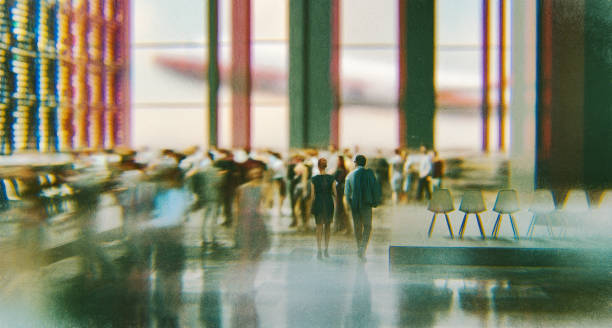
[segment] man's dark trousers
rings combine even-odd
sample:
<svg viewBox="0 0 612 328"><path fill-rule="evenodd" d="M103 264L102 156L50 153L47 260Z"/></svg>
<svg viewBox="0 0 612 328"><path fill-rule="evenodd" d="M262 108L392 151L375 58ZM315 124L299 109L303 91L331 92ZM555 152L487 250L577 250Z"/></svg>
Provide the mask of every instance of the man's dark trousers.
<svg viewBox="0 0 612 328"><path fill-rule="evenodd" d="M352 212L354 227L354 231L358 249L359 257L362 257L365 253L369 240L372 228L372 208L368 206L364 206L359 208L352 207Z"/></svg>

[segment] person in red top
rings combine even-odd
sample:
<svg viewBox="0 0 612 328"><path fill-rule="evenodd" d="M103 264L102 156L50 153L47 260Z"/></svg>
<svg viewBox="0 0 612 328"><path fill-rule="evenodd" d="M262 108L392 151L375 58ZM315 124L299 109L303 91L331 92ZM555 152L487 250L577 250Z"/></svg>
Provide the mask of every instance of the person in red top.
<svg viewBox="0 0 612 328"><path fill-rule="evenodd" d="M437 151L433 151L432 168L432 184L433 190L436 190L442 188L442 180L444 173L444 161L440 158L438 153Z"/></svg>

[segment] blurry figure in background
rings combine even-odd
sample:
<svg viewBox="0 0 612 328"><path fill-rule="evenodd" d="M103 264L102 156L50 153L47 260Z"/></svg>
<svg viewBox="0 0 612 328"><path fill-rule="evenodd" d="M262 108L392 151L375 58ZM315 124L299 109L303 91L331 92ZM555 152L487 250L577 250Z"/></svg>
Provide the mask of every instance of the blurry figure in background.
<svg viewBox="0 0 612 328"><path fill-rule="evenodd" d="M411 200L415 197L414 193L418 182L419 172L420 154L416 153L413 151L409 151L406 160L404 164L404 176L405 178L403 188L407 200Z"/></svg>
<svg viewBox="0 0 612 328"><path fill-rule="evenodd" d="M328 168L336 168L338 163L337 164L337 159L339 154L338 150L335 145L331 144L330 144L326 150L324 150L318 151L318 155L315 155L313 159L313 167L317 167L317 163L316 160L323 158L327 160ZM313 176L315 175L314 173Z"/></svg>
<svg viewBox="0 0 612 328"><path fill-rule="evenodd" d="M185 252L183 244L183 225L188 211L192 203L192 197L182 186L182 174L178 167L173 168L163 168L152 174L154 180L158 181L159 188L154 200L154 207L152 220L144 227L151 229L154 251L154 260L156 273L155 288L153 298L154 310L158 327L179 327L178 314L181 304L181 273L184 269L185 257Z"/></svg>
<svg viewBox="0 0 612 328"><path fill-rule="evenodd" d="M352 229L350 223L349 217L347 211L347 207L345 203L344 192L346 177L348 175L348 171L346 167L344 157L340 155L337 159L337 167L334 173L334 177L336 184L336 190L335 217L335 232L345 231L346 234L352 234Z"/></svg>
<svg viewBox="0 0 612 328"><path fill-rule="evenodd" d="M206 158L195 164L192 168L186 175L187 182L196 199L190 211L203 211L202 216L203 217L201 234L202 238L202 247L207 248L215 248L219 246L216 241L216 230L217 220L221 212L220 196L221 188L221 184L223 177L221 171L213 165L213 155L209 152Z"/></svg>
<svg viewBox="0 0 612 328"><path fill-rule="evenodd" d="M249 175L249 171L254 168L262 168L262 174L265 174L267 169L266 163L261 160L254 158L254 154L248 149L243 149L235 152L234 158L239 167L240 171L240 178L239 185L243 184L250 181Z"/></svg>
<svg viewBox="0 0 612 328"><path fill-rule="evenodd" d="M270 246L270 241L263 217L266 201L265 197L268 193L270 186L263 181L263 167L256 166L249 169L247 176L249 181L238 188L236 198L237 215L236 236L236 245L240 253L240 261L234 269L229 273L227 282L232 304L232 327L247 327L258 326L258 319L255 304L254 282L262 253L268 250Z"/></svg>
<svg viewBox="0 0 612 328"><path fill-rule="evenodd" d="M240 183L241 176L240 169L237 163L234 161L232 152L225 150L219 150L222 157L215 161L215 165L220 171L222 178L220 185L220 194L223 207L223 212L225 220L222 225L226 227L231 227L233 220L233 215L232 210L236 189Z"/></svg>
<svg viewBox="0 0 612 328"><path fill-rule="evenodd" d="M296 227L298 223L297 217L296 210L297 199L295 191L296 187L299 182L300 176L296 172L296 167L304 160L303 156L296 154L291 157L287 167L287 179L290 202L292 222L291 221L290 227Z"/></svg>
<svg viewBox="0 0 612 328"><path fill-rule="evenodd" d="M272 192L270 199L271 208L274 205L275 194L278 194L278 215L281 216L282 214L282 208L287 192L287 186L285 180L286 172L285 165L280 154L275 152L269 151L269 161L268 165L271 171L272 176L271 177L273 185Z"/></svg>
<svg viewBox="0 0 612 328"><path fill-rule="evenodd" d="M252 280L256 270L256 265L262 253L268 250L270 246L270 242L268 234L263 218L265 202L265 196L270 186L264 183L263 178L263 169L259 167L254 167L248 171L248 175L249 181L238 188L236 198L236 204L238 216L238 222L236 228L236 246L240 251L240 256L241 262L250 273L247 278L251 278L249 285L252 285Z"/></svg>
<svg viewBox="0 0 612 328"><path fill-rule="evenodd" d="M317 164L319 175L312 177L311 181L314 194L314 199L311 211L315 218L316 228L317 250L318 248L317 258L321 260L323 255L321 246L323 234L325 235L325 243L324 256L329 257L328 249L330 237L330 228L334 212L334 201L336 198L336 183L333 175L326 174L327 162L326 158L320 158Z"/></svg>
<svg viewBox="0 0 612 328"><path fill-rule="evenodd" d="M312 166L310 165L311 161L309 160L297 164L294 170L295 172L295 179L297 182L294 190L295 206L299 215L297 216L301 218L301 225L298 226L298 231L306 231L309 229L308 222L310 218L313 192L312 191L310 181L312 174Z"/></svg>
<svg viewBox="0 0 612 328"><path fill-rule="evenodd" d="M383 202L392 197L391 196L390 175L389 177L390 167L389 163L384 156L382 150L379 149L377 152L377 156L371 162L371 168L374 172L377 179L381 186L382 192L382 196Z"/></svg>
<svg viewBox="0 0 612 328"><path fill-rule="evenodd" d="M434 191L438 189L442 188L442 179L444 175L444 161L440 158L438 153L437 151L433 151L432 168L432 177L431 181L432 185Z"/></svg>
<svg viewBox="0 0 612 328"><path fill-rule="evenodd" d="M99 206L103 195L108 192L115 189L116 185L116 180L110 178L109 172L97 169L81 169L81 172L66 172L70 175L65 178L68 184L72 187L73 193L73 200L75 209L73 213L80 230L79 246L78 248L82 255L85 274L90 278L99 278L110 275L113 278L116 274L116 268L97 243L96 234L96 222Z"/></svg>
<svg viewBox="0 0 612 328"><path fill-rule="evenodd" d="M193 146L184 150L183 153L186 156L179 162L179 168L185 172L199 165L199 163L205 159L205 155L199 146Z"/></svg>
<svg viewBox="0 0 612 328"><path fill-rule="evenodd" d="M353 155L350 149L346 148L346 150L345 148L342 155L344 158L345 166L348 172L352 171L355 167L353 160Z"/></svg>
<svg viewBox="0 0 612 328"><path fill-rule="evenodd" d="M170 149L163 149L159 157L155 159L150 162L150 165L154 167L158 166L171 167L177 166L180 162L181 158L180 159L181 156L172 150Z"/></svg>
<svg viewBox="0 0 612 328"><path fill-rule="evenodd" d="M358 249L358 256L361 261L365 262L365 254L371 233L372 225L372 208L378 206L381 202L382 197L380 186L372 170L364 168L366 164L366 158L362 155L357 155L355 159L356 169L352 171L347 177L345 188L345 196L350 205L353 218L354 227L354 231Z"/></svg>
<svg viewBox="0 0 612 328"><path fill-rule="evenodd" d="M407 179L405 191L410 194L414 189L416 183L416 194L415 196L416 200L422 200L424 191L427 193L427 199L431 199L431 187L430 189L431 176L432 160L425 146L421 146L418 153L410 154L407 159L403 171L408 172L406 178Z"/></svg>
<svg viewBox="0 0 612 328"><path fill-rule="evenodd" d="M426 148L423 145L421 148L421 155L419 159L418 166L418 173L419 177L417 189L417 194L416 199L419 201L423 199L423 193L427 193L426 194L427 199L431 199L431 181L432 161L432 157L428 153Z"/></svg>
<svg viewBox="0 0 612 328"><path fill-rule="evenodd" d="M135 152L129 151L121 155L121 160L117 167L118 172L116 179L118 183L116 190L116 198L122 210L123 224L124 234L127 234L142 219L142 215L145 213L144 208L146 202L145 197L146 193L143 189L145 188L144 181L146 176L143 171L144 166L135 162ZM149 198L149 203L152 201Z"/></svg>
<svg viewBox="0 0 612 328"><path fill-rule="evenodd" d="M397 148L394 153L390 160L391 170L391 179L392 201L394 204L398 204L401 199L402 193L402 187L404 179L403 170L404 164L404 160L403 155L401 149Z"/></svg>
<svg viewBox="0 0 612 328"><path fill-rule="evenodd" d="M19 195L19 201L13 203L12 210L2 215L15 217L20 224L20 229L18 237L18 244L19 250L25 252L24 256L20 259L22 263L32 265L36 267L41 264L42 246L44 241L43 227L46 223L47 216L45 203L40 196L41 188L36 173L30 168L25 166L18 169L11 178L5 179L6 183L13 183L15 190Z"/></svg>
<svg viewBox="0 0 612 328"><path fill-rule="evenodd" d="M263 169L260 167L255 167L250 169L247 176L249 181L238 188L236 198L237 212L239 216L239 221L236 228L236 243L237 247L241 252L241 259L251 261L258 260L261 254L269 248L269 240L268 235L263 218L263 207L267 190L266 189L271 187L263 182Z"/></svg>
<svg viewBox="0 0 612 328"><path fill-rule="evenodd" d="M317 164L319 156L319 154L318 150L314 149L305 149L304 152L306 156L306 160L305 163L310 169L310 177L320 174L317 167Z"/></svg>

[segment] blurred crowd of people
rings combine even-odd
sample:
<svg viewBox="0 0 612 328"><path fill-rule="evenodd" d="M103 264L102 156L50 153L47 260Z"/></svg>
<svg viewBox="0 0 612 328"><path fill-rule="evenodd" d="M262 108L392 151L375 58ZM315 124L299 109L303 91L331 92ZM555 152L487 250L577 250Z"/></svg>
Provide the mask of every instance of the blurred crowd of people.
<svg viewBox="0 0 612 328"><path fill-rule="evenodd" d="M246 150L213 149L205 151L196 147L180 152L168 149L158 151L121 149L104 153L75 152L67 161L52 165L27 165L7 166L0 171L2 182L0 196L0 207L6 211L7 217L18 218L23 223L22 238L36 234L37 225L60 213L70 213L86 222L94 217L102 195L110 195L121 208L125 233L147 224L155 226L176 225L190 213L200 212L202 216L202 246L213 248L219 246L216 230L217 226L234 227L236 213L241 214L236 200L240 187L255 179L263 184L260 214L291 218L289 226L301 231L312 230L313 177L319 175L319 159L325 159L327 173L333 177L335 197L332 231L352 234L350 210L343 195L346 177L355 167L352 150L347 149L340 151L331 146L326 150L307 149L293 152L287 156L271 150L256 151ZM392 155L386 156L380 151L369 159L367 165L374 173L382 187L383 201L393 204L415 200L430 199L433 189L442 187L444 163L435 151L422 147L418 150L396 149ZM176 188L182 192L166 195L160 191ZM172 188L165 182L172 179Z"/></svg>
<svg viewBox="0 0 612 328"><path fill-rule="evenodd" d="M248 284L254 278L258 259L270 246L270 239L266 224L270 217L279 217L278 224L284 224L301 232L312 232L316 223L320 259L324 232L326 258L330 231L352 235L354 227L350 206L344 194L348 175L356 168L355 154L349 149L340 151L333 147L325 150L305 149L285 155L271 150L223 149L204 150L196 147L183 151L166 149L162 151L121 149L104 152L78 152L60 155L61 159L52 162L38 158L35 153L28 159L15 160L15 165L0 165L0 208L3 212L3 220L18 225L15 241L18 249L24 250L25 263L36 266L44 262L45 227L66 224L79 230L78 246L84 275L91 278L128 277L131 286L146 286L150 270L156 270L153 302L161 326L176 326L178 304L180 300L180 274L185 266L184 234L187 220L201 215L201 244L204 254L233 248L243 264L240 280ZM381 152L369 158L367 165L381 186L383 203L394 204L431 197L432 188L440 188L442 181L443 165L437 154L422 147L418 152L398 149L388 158ZM129 245L129 266L118 268L101 248L97 234L98 219L107 220L108 213L100 214L101 208L110 204L119 208L120 235ZM331 187L333 192L324 194L327 203L315 203L316 194ZM357 240L361 259L367 245L367 238L360 236ZM225 229L221 241L219 229ZM133 320L146 320L137 316Z"/></svg>

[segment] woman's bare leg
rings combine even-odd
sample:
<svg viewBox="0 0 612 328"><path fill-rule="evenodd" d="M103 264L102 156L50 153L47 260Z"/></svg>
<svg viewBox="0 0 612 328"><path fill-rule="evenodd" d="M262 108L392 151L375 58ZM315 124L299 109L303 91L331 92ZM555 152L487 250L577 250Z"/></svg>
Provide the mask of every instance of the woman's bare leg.
<svg viewBox="0 0 612 328"><path fill-rule="evenodd" d="M324 229L325 227L325 256L329 258L328 249L330 238L330 223L326 223Z"/></svg>
<svg viewBox="0 0 612 328"><path fill-rule="evenodd" d="M317 224L316 227L317 249L318 247L318 257L320 258L322 254L321 253L321 248L323 224Z"/></svg>

